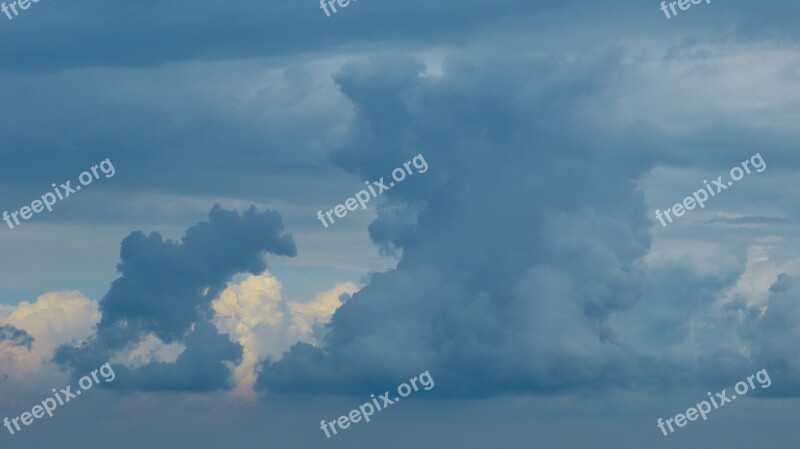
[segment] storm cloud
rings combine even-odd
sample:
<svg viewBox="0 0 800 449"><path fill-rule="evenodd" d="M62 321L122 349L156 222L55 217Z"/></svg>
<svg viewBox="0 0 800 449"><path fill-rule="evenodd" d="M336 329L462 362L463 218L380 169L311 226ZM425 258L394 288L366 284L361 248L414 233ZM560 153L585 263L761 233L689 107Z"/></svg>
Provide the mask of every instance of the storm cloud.
<svg viewBox="0 0 800 449"><path fill-rule="evenodd" d="M381 388L417 370L432 370L440 380L435 394L467 398L514 392L550 392L633 386L659 389L723 383L760 367L759 347L771 340L786 342L786 332L754 334L750 327L772 329L754 306L728 294L747 273L746 254L711 244L665 257L665 248L653 248L653 222L639 181L669 159L685 166L722 166L740 161L727 147L729 135L709 143L691 143L678 131L662 128L653 115L608 118L602 107L618 108L620 87L639 74L626 52L610 50L605 53L506 59L502 56L446 59L438 74L431 74L423 61L412 58L362 58L347 65L333 77L357 113L347 143L331 154L337 165L366 179L377 179L414 154L423 153L431 168L424 177L415 177L389 192L369 230L374 243L387 254L399 254L397 268L376 275L334 314L322 345L298 344L282 358L270 358L262 366L258 387L271 393L350 393ZM738 139L749 141L762 132L761 123L730 114ZM794 167L790 140L776 139L770 149L771 156ZM787 347L777 346L769 366L796 357ZM692 60L694 55L664 57Z"/></svg>
<svg viewBox="0 0 800 449"><path fill-rule="evenodd" d="M122 242L118 270L121 274L100 302L101 319L97 326L96 335L79 346L63 346L56 351L55 362L81 371L108 360L114 354L130 348L148 335L153 334L164 343L182 342L187 347L174 363L154 362L135 369L120 367L120 380L114 384L116 388L205 391L229 387L229 371L222 362L240 363L242 347L220 333L210 321L212 317L211 302L234 275L240 273L260 274L266 269L265 254L296 256L296 247L291 236L284 233L280 214L270 211L259 212L253 206L242 214L224 210L218 205L209 212L209 220L190 227L180 241L164 240L159 233L133 232Z"/></svg>
<svg viewBox="0 0 800 449"><path fill-rule="evenodd" d="M348 146L334 154L334 161L369 180L389 172L394 165L417 153L424 154L431 167L424 177L413 177L391 191L370 231L374 241L383 247L403 250L397 269L371 277L371 282L335 313L322 349L299 344L280 361L264 364L260 386L272 392L294 392L306 389L336 391L376 388L416 370L430 369L440 380L436 391L457 395L482 395L507 390L549 390L598 383L620 383L638 368L636 354L607 327L608 315L631 308L641 296L644 278L639 264L651 244L643 195L634 180L646 167L622 166L614 160L625 157L625 146L601 153L575 109L601 92L616 55L564 64L542 57L512 64L499 58L484 62L476 73L465 60L450 61L441 77L420 77L424 65L412 60L371 60L350 64L334 77L360 113Z"/></svg>

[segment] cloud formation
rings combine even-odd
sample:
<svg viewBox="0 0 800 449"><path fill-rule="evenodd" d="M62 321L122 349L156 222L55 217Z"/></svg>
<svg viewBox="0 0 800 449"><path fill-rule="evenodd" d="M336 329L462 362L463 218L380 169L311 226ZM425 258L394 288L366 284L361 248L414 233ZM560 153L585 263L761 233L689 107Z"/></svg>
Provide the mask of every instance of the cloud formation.
<svg viewBox="0 0 800 449"><path fill-rule="evenodd" d="M78 344L92 334L93 328L99 320L100 316L97 303L74 291L46 293L32 302L26 301L0 311L0 378L6 379L7 385L15 388L4 388L0 397L0 401L40 388L41 384L62 382L64 376L52 362L53 352L62 344Z"/></svg>
<svg viewBox="0 0 800 449"><path fill-rule="evenodd" d="M212 315L211 302L234 275L247 272L258 275L266 269L264 253L286 256L297 255L292 236L284 233L280 214L270 211L258 212L253 207L241 214L224 210L218 205L209 212L209 220L190 227L180 241L164 240L159 233L133 232L122 242L118 269L121 274L99 304L101 317L96 334L80 346L61 346L54 357L57 362L76 371L83 371L106 362L115 355L130 351L144 339L153 336L165 344L182 343L186 350L173 362L155 361L135 368L119 366L119 378L112 387L118 389L205 391L224 389L230 386L229 364L241 363L242 347L217 330L211 322Z"/></svg>
<svg viewBox="0 0 800 449"><path fill-rule="evenodd" d="M379 59L354 62L334 76L343 91L354 103L358 113L349 144L333 157L344 168L372 180L412 154L423 153L431 166L426 176L409 180L389 194L370 233L381 247L402 249L403 255L395 270L377 275L335 313L322 348L299 344L284 359L264 364L259 386L274 392L370 390L416 370L434 371L445 395L482 395L510 389L543 390L602 382L622 382L628 371L636 371L637 361L627 345L617 340L606 322L611 314L631 308L642 295L643 275L640 264L650 245L644 198L635 181L638 171L615 163L625 152L600 156L577 110L601 91L605 73L617 63L613 55L568 63L533 57L522 64L496 58L480 62L480 71L473 70L474 61L452 60L445 64L442 77L423 77L425 64L411 59Z"/></svg>
<svg viewBox="0 0 800 449"><path fill-rule="evenodd" d="M322 345L297 344L282 360L267 360L262 367L257 387L276 393L355 393L381 388L411 371L430 369L442 380L436 394L472 397L515 391L546 392L615 386L670 387L726 382L764 364L777 367L780 360L798 360L795 353L779 343L792 341L788 332L768 332L762 303L783 264L748 262L748 252L698 238L653 246L653 223L640 181L666 163L694 167L728 166L740 156L729 148L729 135L692 144L720 128L718 123L692 124L715 111L722 112L741 141L753 141L766 130L763 122L753 119L754 104L732 101L734 92L692 104L693 89L653 90L653 100L670 110L675 97L688 99L671 127L662 127L664 111L639 98L628 82L652 71L651 67L625 51L593 54L532 56L524 58L454 56L445 60L437 76L416 58L365 58L354 60L333 76L357 112L347 143L332 155L337 165L366 179L376 179L413 154L423 153L431 167L425 178L415 178L388 193L369 232L382 251L403 250L397 268L377 275L334 314ZM729 74L723 90L735 80L723 67L744 67L755 58L752 47L720 48L715 58L698 58L703 45L686 43L686 47L654 60L667 66L673 85ZM795 166L789 139L770 141L770 156ZM736 237L740 247L769 240L762 233ZM783 48L765 53L773 70L781 69ZM786 121L777 121L771 131L784 137L793 134ZM770 114L793 108L791 101L777 100ZM756 355L765 344L774 349L770 361ZM744 196L758 183L736 186ZM713 207L729 211L728 198ZM775 293L770 301L779 309L780 297Z"/></svg>
<svg viewBox="0 0 800 449"><path fill-rule="evenodd" d="M215 314L213 322L223 332L230 334L232 339L243 346L243 359L235 369L236 387L234 395L241 398L254 399L259 396L253 389L256 378L256 369L259 362L267 358L277 360L297 342L303 342L315 345L322 339L322 326L328 322L333 314L358 288L351 282L340 284L329 290L317 294L310 302L289 301L283 297L280 280L266 272L256 276L250 276L239 283L229 285L213 303Z"/></svg>

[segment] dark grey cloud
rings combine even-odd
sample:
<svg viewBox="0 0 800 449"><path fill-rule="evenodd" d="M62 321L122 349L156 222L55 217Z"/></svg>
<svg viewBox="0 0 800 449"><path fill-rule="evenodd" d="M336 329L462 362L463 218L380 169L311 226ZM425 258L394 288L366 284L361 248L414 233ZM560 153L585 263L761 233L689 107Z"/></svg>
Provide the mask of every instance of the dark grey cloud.
<svg viewBox="0 0 800 449"><path fill-rule="evenodd" d="M373 276L370 283L335 313L322 349L300 344L279 361L265 363L259 385L270 392L329 391L351 392L378 387L411 371L429 369L437 374L437 394L482 395L508 390L545 391L598 383L622 383L639 370L636 355L606 324L610 314L631 308L642 294L643 276L638 264L651 245L643 195L636 187L635 177L645 168L616 163L626 156L624 147L611 155L592 140L576 110L602 90L612 69L618 65L618 55L608 54L566 64L546 57L512 62L502 57L478 61L449 60L442 78L420 76L422 63L404 58L368 60L346 66L335 78L359 113L349 144L333 156L337 163L367 179L377 179L416 154L423 154L429 165L428 173L414 175L386 194L388 202L369 231L379 245L402 249L402 259L395 270Z"/></svg>
<svg viewBox="0 0 800 449"><path fill-rule="evenodd" d="M353 4L333 17L327 18L316 1L291 2L278 0L258 2L250 0L224 6L211 1L191 2L177 0L111 5L93 0L86 0L68 5L45 3L29 10L0 29L0 36L19 43L0 50L0 66L13 70L42 69L104 65L153 65L186 60L212 60L283 56L323 52L355 44L365 47L403 43L432 45L463 42L476 32L490 32L510 24L519 29L536 25L547 26L547 18L562 17L577 8L605 17L613 17L612 10L621 8L625 2L612 0L602 5L583 0L572 6L548 0L529 1L507 0L500 3L490 3L478 0L431 2L416 1L388 4L362 2Z"/></svg>
<svg viewBox="0 0 800 449"><path fill-rule="evenodd" d="M333 77L357 111L348 142L331 156L340 167L365 179L377 179L417 154L423 154L431 168L390 191L369 230L371 237L383 252L403 255L395 270L377 275L335 314L320 348L299 344L279 360L267 360L262 367L258 387L273 393L352 393L381 388L411 371L429 369L439 375L438 395L481 396L511 391L548 392L592 387L633 386L663 388L724 384L760 369L761 357L756 354L766 337L746 338L748 328L764 326L761 315L741 297L723 305L719 298L745 274L749 236L728 249L712 245L684 248L693 258L645 260L653 251L651 234L653 222L637 181L661 164L728 167L744 151L726 148L727 136L693 143L644 120L619 132L610 132L588 111L616 101L620 86L637 76L626 51L613 49L603 53L572 56L450 58L444 64L441 77L426 75L422 61L403 57L363 59L349 64ZM775 167L795 167L786 138L773 136ZM737 134L756 140L759 128L740 117ZM774 231L785 228L785 221L744 220ZM796 358L780 345L772 360ZM775 331L773 339L784 344L791 340L786 332ZM719 128L711 126L693 133L714 137ZM718 205L737 205L731 193ZM747 236L769 232L760 226ZM749 185L742 185L739 195L748 195Z"/></svg>
<svg viewBox="0 0 800 449"><path fill-rule="evenodd" d="M283 233L282 219L278 213L251 208L241 214L224 210L217 204L209 214L209 220L190 227L180 241L164 240L159 233L133 232L122 242L118 270L121 274L100 302L101 319L97 326L96 335L78 347L63 346L56 351L55 361L79 371L104 363L111 355L130 348L146 335L153 334L166 343L183 342L187 349L174 364L155 362L135 370L121 368L128 378L119 382L118 388L147 389L212 390L227 386L227 370L221 362L226 361L235 363L241 359L242 350L238 343L233 343L210 323L212 301L231 278L238 273L261 274L266 268L264 253L286 256L296 256L295 243L290 235Z"/></svg>
<svg viewBox="0 0 800 449"><path fill-rule="evenodd" d="M51 184L71 180L74 186L80 173L108 157L117 171L112 178L102 178L55 206L52 212L37 215L31 222L67 222L162 226L166 223L184 226L197 220L196 199L203 198L203 202L236 199L246 204L304 201L345 178L341 172L330 170L323 147L337 136L330 130L345 126L348 119L348 106L328 77L329 65L323 62L287 66L267 61L238 61L215 65L189 64L156 68L157 76L146 70L96 68L22 77L0 72L0 82L14 83L18 87L0 109L0 190L3 194L3 210L14 211L51 190ZM33 116L48 124L46 130L27 119ZM97 202L108 205L98 211ZM299 180L307 189L296 188ZM159 205L151 205L157 195Z"/></svg>
<svg viewBox="0 0 800 449"><path fill-rule="evenodd" d="M149 205L163 193L190 204L195 198L276 199L312 221L320 193L351 187L321 156L334 145L337 167L366 179L376 179L420 152L432 167L386 194L368 233L382 253L403 255L396 269L377 275L337 312L321 348L298 344L283 360L264 363L259 385L270 392L377 393L429 368L438 382L431 395L481 396L512 392L563 392L553 403L530 403L523 393L488 401L415 401L327 443L334 447L367 447L379 441L390 447L529 447L532 440L543 447L666 447L685 435L662 439L649 416L653 409L676 412L686 405L672 397L682 387L716 391L766 366L775 384L764 394L798 395L794 277L779 275L766 303L756 305L741 296L719 307L719 297L746 273L748 242L762 236L789 233L800 212L794 172L800 164L794 129L782 126L798 117L789 91L772 96L762 86L791 90L800 73L792 51L779 68L769 50L776 41L795 47L800 4L786 0L711 2L665 21L655 2L460 1L387 3L361 0L332 18L325 18L316 1L227 3L166 1L109 5L94 1L41 2L1 27L0 80L6 88L0 121L0 192L10 210L30 202L52 182L66 180L107 156L116 163L117 175L38 220L165 230L167 224L195 223L197 210L153 212ZM119 378L107 387L125 390L206 391L228 387L227 364L239 361L242 349L208 323L208 295L236 270L254 267L252 253L213 265L211 241L196 247L137 232L126 239L125 272L109 291L99 332L82 347L61 347L56 360L77 371L93 369L150 332L188 348L175 363L154 363L135 369L114 366ZM24 446L41 447L58 438L63 447L92 447L99 434L74 431L93 421L102 438L134 446L144 422L158 444L174 447L254 446L267 440L282 447L310 447L323 439L308 423L349 410L352 400L330 401L324 412L288 397L279 411L222 414L229 406L196 407L162 394L155 406L123 407L86 402L85 414L65 414L46 430L15 436ZM747 197L752 182L712 204L706 213L731 212L745 216L653 231L638 181L655 165L723 171L756 149L760 149L770 165L757 196ZM794 441L785 401L766 412L752 401L689 430L693 446L748 448L769 436ZM296 65L274 78L237 62L223 67L216 62L255 57L277 66L310 59L334 59L366 51L394 56L349 65L334 77L346 103L330 85L311 79L327 69ZM622 416L605 387L635 388L640 385L662 387L670 399L635 396ZM443 77L418 75L427 65L404 54L465 49L445 64ZM663 204L671 204L688 194L668 175ZM332 232L307 240L332 259ZM337 134L349 126L350 105L357 116L344 145ZM219 73L218 69L261 79L264 85ZM15 252L27 252L25 240L13 233ZM409 408L427 402L436 409L422 415ZM732 69L735 59L746 59L753 71ZM83 283L105 284L108 280L92 272ZM590 399L570 395L591 386ZM788 83L779 85L767 72L777 72ZM530 411L541 414L531 434ZM797 240L781 245L790 257ZM666 49L666 58L642 58ZM196 432L198 419L211 424ZM55 246L40 244L48 256ZM783 170L782 186L773 176ZM739 211L750 204L764 209Z"/></svg>
<svg viewBox="0 0 800 449"><path fill-rule="evenodd" d="M134 232L122 242L118 270L123 275L113 283L110 290L99 304L102 318L98 326L100 333L123 322L129 327L141 326L142 330L153 332L165 342L170 342L184 334L191 324L208 315L210 303L234 274L248 272L258 275L267 268L262 256L265 252L285 256L296 256L296 248L291 236L282 233L283 225L279 214L271 211L259 212L252 208L240 215L234 211L225 211L216 205L210 212L208 222L202 222L188 229L180 242L164 241L160 234L152 233L148 236L141 232Z"/></svg>
<svg viewBox="0 0 800 449"><path fill-rule="evenodd" d="M607 27L614 27L616 35L644 32L668 35L687 30L713 29L723 23L744 35L778 37L797 36L790 18L797 15L799 6L787 0L767 0L756 5L744 2L730 2L693 8L668 22L656 4L609 0L601 3L585 0L567 2L507 0L492 3L479 0L428 2L417 0L399 3L362 2L353 4L332 17L326 17L315 0L293 2L274 0L260 2L249 0L227 5L209 1L191 2L176 0L130 4L110 4L93 0L82 0L65 5L53 1L36 5L0 28L0 37L17 44L0 48L0 65L8 70L46 69L106 65L153 65L190 60L213 60L284 56L335 51L342 48L400 45L428 46L461 44L477 35L542 30L564 32L564 26L582 40L588 37L580 29L594 28L591 38L608 36Z"/></svg>
<svg viewBox="0 0 800 449"><path fill-rule="evenodd" d="M212 324L200 321L184 338L185 350L173 363L153 362L136 369L115 365L115 371L120 381L109 384L109 388L121 390L168 391L189 391L204 392L214 390L223 390L232 387L232 378L229 367L225 362L229 362L235 365L241 364L242 346L230 340L227 335L221 335Z"/></svg>
<svg viewBox="0 0 800 449"><path fill-rule="evenodd" d="M17 328L11 325L0 325L0 341L10 341L12 345L24 347L31 349L34 339L32 336L25 331Z"/></svg>

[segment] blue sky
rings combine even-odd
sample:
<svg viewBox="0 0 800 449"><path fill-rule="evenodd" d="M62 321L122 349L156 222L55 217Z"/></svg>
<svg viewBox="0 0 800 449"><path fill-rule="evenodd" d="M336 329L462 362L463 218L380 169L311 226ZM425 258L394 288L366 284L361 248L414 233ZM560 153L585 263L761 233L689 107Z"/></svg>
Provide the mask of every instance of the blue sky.
<svg viewBox="0 0 800 449"><path fill-rule="evenodd" d="M800 407L799 303L800 272L798 119L800 115L799 5L785 0L699 3L667 20L657 2L521 1L355 2L328 18L315 1L110 3L87 1L34 3L11 21L0 15L0 82L0 195L3 211L14 212L108 158L115 171L14 227L0 230L0 416L16 417L108 361L117 377L13 435L0 428L3 447L128 448L325 448L632 448L789 446L799 436L792 419ZM437 385L327 439L319 426L428 369ZM655 425L764 368L773 383L666 437ZM420 154L429 166L325 229L316 212L327 211ZM654 216L759 153L767 169L753 172L665 227Z"/></svg>

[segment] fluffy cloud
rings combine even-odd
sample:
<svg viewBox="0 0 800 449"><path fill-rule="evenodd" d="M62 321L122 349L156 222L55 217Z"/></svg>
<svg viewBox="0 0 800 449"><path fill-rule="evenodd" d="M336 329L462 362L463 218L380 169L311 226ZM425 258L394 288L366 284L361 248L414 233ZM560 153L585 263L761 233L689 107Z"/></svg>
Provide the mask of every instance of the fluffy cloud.
<svg viewBox="0 0 800 449"><path fill-rule="evenodd" d="M306 302L289 301L283 298L279 280L268 272L249 276L239 283L230 284L212 304L214 313L213 326L202 321L192 326L184 339L167 344L150 332L135 344L113 353L111 360L120 376L122 387L107 386L113 388L148 390L203 390L228 387L229 364L215 362L226 359L234 366L235 390L232 397L250 399L258 398L253 390L257 363L265 358L278 359L297 342L317 344L323 335L322 325L328 322L333 314L358 288L351 282L340 284ZM23 302L15 307L4 307L0 324L0 357L3 361L0 379L4 382L34 384L57 378L62 382L63 375L59 374L57 365L50 363L54 352L61 344L76 345L92 337L94 327L100 320L101 314L97 303L76 292L42 294L34 303Z"/></svg>
<svg viewBox="0 0 800 449"><path fill-rule="evenodd" d="M265 270L263 252L291 256L297 253L291 236L282 233L283 226L277 213L248 210L242 214L225 211L218 206L212 209L208 221L191 227L180 242L164 241L159 234L133 233L122 242L120 270L122 274L99 304L74 292L45 294L33 304L24 302L15 307L3 306L4 319L0 321L0 346L3 358L10 361L3 365L5 377L18 379L39 371L53 373L57 367L49 364L53 356L58 364L72 368L75 375L111 360L119 378L108 389L157 391L172 390L201 392L236 387L235 396L253 399L256 364L265 358L277 359L296 342L316 344L321 340L322 326L357 289L352 282L340 284L306 302L288 301L282 297L280 281ZM244 272L253 274L236 284L225 286L232 276Z"/></svg>
<svg viewBox="0 0 800 449"><path fill-rule="evenodd" d="M100 302L101 318L95 335L79 346L66 345L59 348L55 358L58 363L71 368L77 373L92 369L113 358L136 350L145 339L155 336L161 344L181 343L185 349L172 363L156 360L139 367L119 366L119 378L112 387L118 389L207 391L229 388L230 382L229 365L241 363L242 347L217 330L211 322L211 302L235 274L246 272L258 274L266 269L264 253L288 256L295 256L296 248L291 236L283 233L283 225L280 215L272 211L258 212L253 207L241 214L223 210L217 204L209 214L209 220L190 227L180 242L164 240L159 233L132 232L121 244L121 263L117 266L122 276L113 282L110 290Z"/></svg>
<svg viewBox="0 0 800 449"><path fill-rule="evenodd" d="M256 364L266 358L277 360L297 342L316 344L320 339L320 326L328 322L333 314L357 288L352 282L343 283L327 291L319 293L309 302L288 301L282 297L281 285L278 279L266 271L260 275L248 277L239 283L228 286L212 304L215 312L214 324L223 332L229 333L235 341L243 346L243 361L235 368L235 374L237 386L234 392L236 397L251 398L257 397L253 390L256 377Z"/></svg>
<svg viewBox="0 0 800 449"><path fill-rule="evenodd" d="M39 297L33 302L24 301L12 308L7 308L4 314L0 316L0 332L7 336L10 332L14 339L0 338L0 377L23 389L35 385L64 378L51 362L55 349L63 344L76 344L90 336L100 317L97 303L74 291L48 293Z"/></svg>
<svg viewBox="0 0 800 449"><path fill-rule="evenodd" d="M608 117L608 109L626 111L639 89L631 90L628 82L663 64L669 67L673 83L717 76L719 68L750 65L755 57L750 48L718 48L722 56L709 59L709 67L692 66L699 59L689 44L651 65L622 52L586 56L569 55L506 59L502 56L471 59L451 57L442 64L441 76L428 76L424 62L411 58L369 58L353 61L333 77L358 111L347 143L332 156L338 165L367 179L377 179L414 154L423 153L431 167L424 177L416 177L387 192L369 234L382 251L403 250L396 269L377 275L334 314L322 345L297 344L283 359L264 362L257 387L274 392L360 392L377 389L416 370L429 369L438 376L437 394L477 396L513 390L550 391L617 385L689 385L701 382L728 382L760 363L759 348L769 345L773 364L782 359L797 360L796 353L776 343L792 341L790 332L767 333L760 310L778 271L795 269L796 263L765 264L758 254L770 241L759 227L738 240L739 247L704 240L712 224L701 224L694 238L666 240L654 247L648 205L639 182L667 160L683 166L726 166L738 159L723 136L711 145L686 143L719 127L679 122L667 128L643 115ZM741 141L754 141L765 132L765 123L750 119L758 108L744 100L738 109L729 104L740 97L732 90L718 96L721 103L705 101L697 116L728 109ZM792 131L782 123L772 130L771 157L795 164L787 137ZM686 89L656 92L655 104L672 105L666 98L692 98L691 82ZM778 50L768 53L771 68L779 72L785 60ZM716 202L718 208L742 207L733 194ZM776 100L775 111L795 108L790 101ZM656 116L663 113L645 100L637 100ZM737 189L742 196L758 184L754 181ZM751 73L723 71L731 77L747 78ZM642 154L642 142L651 142L652 151Z"/></svg>
<svg viewBox="0 0 800 449"><path fill-rule="evenodd" d="M800 335L800 304L797 300L800 289L797 274L793 276L782 272L770 287L768 299L760 304L751 304L741 299L731 304L729 314L742 324L741 340L747 345L748 353L762 367L767 368L771 375L780 380L773 391L769 391L769 395L800 397L800 351L796 343Z"/></svg>
<svg viewBox="0 0 800 449"><path fill-rule="evenodd" d="M383 252L403 254L397 269L372 277L370 284L337 310L334 302L315 310L282 299L277 282L266 277L224 289L232 274L263 270L243 239L231 238L243 252L230 251L235 263L219 258L221 267L209 262L229 236L249 231L226 222L227 213L212 212L213 231L178 242L165 241L157 234L134 233L123 242L122 274L101 304L103 315L93 347L75 352L66 347L59 360L72 367L80 357L116 356L150 376L129 387L202 390L201 383L220 388L225 364L236 364L237 393L248 395L253 382L253 363L267 357L255 388L276 391L359 391L415 369L439 369L444 392L462 395L494 393L508 389L536 391L667 379L661 373L677 368L688 378L700 379L707 363L717 363L725 376L754 361L753 352L773 336L754 332L770 286L778 272L794 273L794 266L763 265L757 252L692 239L653 244L645 197L639 188L641 179L661 165L700 168L730 164L731 138L756 143L768 131L770 166L796 168L790 138L795 96L782 93L794 85L793 50L720 47L686 41L660 57L641 51L620 50L513 57L466 52L446 58L435 70L413 56L355 60L333 76L356 118L333 162L364 179L377 179L413 155L423 153L432 168L425 176L411 179L384 195L369 235ZM193 361L210 369L213 379L200 376L187 386L177 381ZM740 83L756 76L768 80L737 97ZM276 254L290 255L289 247L277 239L266 244ZM714 207L738 206L738 195L720 198ZM336 309L325 335L313 329ZM294 341L300 341L284 359L279 354ZM206 361L198 348L206 344L212 357ZM794 355L775 350L773 360ZM765 66L750 67L762 54ZM759 103L753 97L767 98L771 106ZM237 344L225 344L226 331Z"/></svg>
<svg viewBox="0 0 800 449"><path fill-rule="evenodd" d="M620 380L638 359L607 325L609 315L630 309L641 296L644 278L640 264L650 245L643 193L636 188L636 170L616 164L614 159L625 157L622 151L600 158L577 110L600 91L605 81L602 76L615 61L596 58L568 63L533 57L524 64L496 58L474 70L475 61L448 60L442 77L424 77L424 63L407 59L367 60L349 65L334 77L359 111L349 144L333 157L341 166L368 179L377 179L414 154L422 153L431 167L424 177L414 177L388 193L371 235L381 247L403 249L397 269L377 275L334 314L322 348L299 344L283 360L266 362L259 380L260 387L277 392L366 390L426 369L436 372L440 394L477 395L508 389L540 390ZM399 211L413 210L415 219L396 224Z"/></svg>

